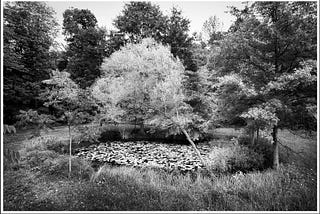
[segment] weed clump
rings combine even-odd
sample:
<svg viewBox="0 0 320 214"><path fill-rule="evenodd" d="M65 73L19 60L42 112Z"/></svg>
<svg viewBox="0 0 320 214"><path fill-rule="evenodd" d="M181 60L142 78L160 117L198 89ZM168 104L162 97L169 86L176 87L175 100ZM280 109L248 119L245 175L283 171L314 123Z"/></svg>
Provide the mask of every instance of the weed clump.
<svg viewBox="0 0 320 214"><path fill-rule="evenodd" d="M54 160L53 159L58 157L59 155L53 151L47 150L32 150L34 151L29 151L26 155L26 161L31 168L38 167L42 167L43 163L50 160Z"/></svg>
<svg viewBox="0 0 320 214"><path fill-rule="evenodd" d="M63 155L59 155L59 156L53 159L47 159L43 164L41 171L44 174L56 177L65 178L67 178L69 174L69 156ZM90 179L91 176L94 170L93 169L87 161L83 159L75 157L72 157L71 162L72 169L71 173L71 177L76 178L87 180Z"/></svg>
<svg viewBox="0 0 320 214"><path fill-rule="evenodd" d="M239 145L234 145L236 146L228 147L216 148L208 154L208 169L214 172L222 173L229 172L235 172L239 171L246 172L254 170L259 170L263 168L263 164L264 160L263 155L262 155L247 147Z"/></svg>
<svg viewBox="0 0 320 214"><path fill-rule="evenodd" d="M27 153L31 151L36 151L34 150L41 151L50 150L59 153L66 153L68 148L68 142L61 141L59 140L55 137L39 137L35 138L26 142L24 148L24 152Z"/></svg>

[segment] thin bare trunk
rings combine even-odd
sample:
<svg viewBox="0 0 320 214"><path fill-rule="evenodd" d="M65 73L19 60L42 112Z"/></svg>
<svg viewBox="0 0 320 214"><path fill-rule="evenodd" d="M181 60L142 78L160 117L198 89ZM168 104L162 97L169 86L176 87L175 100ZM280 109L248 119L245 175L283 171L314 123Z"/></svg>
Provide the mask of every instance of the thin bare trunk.
<svg viewBox="0 0 320 214"><path fill-rule="evenodd" d="M255 142L254 129L253 127L250 134L251 140L251 145L254 146Z"/></svg>
<svg viewBox="0 0 320 214"><path fill-rule="evenodd" d="M141 135L145 135L144 122L141 122L140 127L140 133Z"/></svg>
<svg viewBox="0 0 320 214"><path fill-rule="evenodd" d="M206 165L206 164L201 155L199 151L194 143L185 129L181 128L182 131L187 138L187 139L191 144L193 148L197 154L200 160L205 167Z"/></svg>
<svg viewBox="0 0 320 214"><path fill-rule="evenodd" d="M259 128L257 128L257 133L256 140L256 144L260 143L259 142Z"/></svg>
<svg viewBox="0 0 320 214"><path fill-rule="evenodd" d="M272 135L274 143L273 141L273 168L277 170L279 169L279 148L277 136L278 128L279 127L275 126L274 125Z"/></svg>
<svg viewBox="0 0 320 214"><path fill-rule="evenodd" d="M71 175L71 165L72 151L72 140L71 131L71 127L72 126L68 125L69 133L69 157L70 155L69 160L69 174L68 176L70 179Z"/></svg>
<svg viewBox="0 0 320 214"><path fill-rule="evenodd" d="M278 128L279 127L275 126L274 125L272 135L274 143L273 146L274 151L273 152L273 168L277 170L279 169L279 148L277 136ZM275 31L274 40L274 62L275 74L277 75L279 72L279 57L278 40L278 36ZM277 4L277 8L275 8L272 21L275 23L278 21L278 12L277 14L278 9L278 5Z"/></svg>

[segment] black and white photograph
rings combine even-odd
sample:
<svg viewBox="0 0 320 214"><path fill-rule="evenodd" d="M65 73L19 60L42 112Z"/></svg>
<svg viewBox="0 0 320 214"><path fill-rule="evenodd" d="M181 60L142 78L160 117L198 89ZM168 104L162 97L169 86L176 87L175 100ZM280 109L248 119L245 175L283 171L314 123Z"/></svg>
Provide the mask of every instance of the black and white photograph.
<svg viewBox="0 0 320 214"><path fill-rule="evenodd" d="M313 1L100 1L62 1L1 1L1 213L76 213L154 213L276 213L319 213L319 36L319 1Z"/></svg>

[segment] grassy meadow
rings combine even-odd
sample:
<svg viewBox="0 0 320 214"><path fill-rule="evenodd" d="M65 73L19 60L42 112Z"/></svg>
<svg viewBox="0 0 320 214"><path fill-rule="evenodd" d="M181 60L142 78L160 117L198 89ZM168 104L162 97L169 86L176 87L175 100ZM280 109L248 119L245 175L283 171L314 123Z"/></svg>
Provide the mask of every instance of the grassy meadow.
<svg viewBox="0 0 320 214"><path fill-rule="evenodd" d="M246 172L219 172L207 171L182 174L178 172L166 172L153 169L104 165L95 170L85 161L78 158L72 158L73 169L71 178L68 178L68 156L52 150L50 146L42 144L40 140L36 142L20 135L10 136L5 142L4 148L17 148L21 154L21 163L8 166L4 169L3 194L4 211L143 211L242 211L317 211L317 178L316 171L317 163L316 136L309 136L297 135L287 130L283 130L279 134L282 145L281 152L284 161L279 170L275 171L271 169L258 170ZM220 137L211 142L221 145L231 143L222 136L228 136L228 130L223 130ZM46 134L63 136L65 130L62 128ZM230 134L235 132L230 129Z"/></svg>

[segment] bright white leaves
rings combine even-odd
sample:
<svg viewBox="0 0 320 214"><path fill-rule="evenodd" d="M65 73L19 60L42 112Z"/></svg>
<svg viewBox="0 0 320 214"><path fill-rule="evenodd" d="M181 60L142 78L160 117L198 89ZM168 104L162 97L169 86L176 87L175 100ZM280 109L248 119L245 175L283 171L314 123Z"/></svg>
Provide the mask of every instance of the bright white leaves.
<svg viewBox="0 0 320 214"><path fill-rule="evenodd" d="M163 121L169 119L177 121L176 117L177 113L179 119L179 111L181 115L185 108L183 89L183 75L184 69L182 64L178 60L174 59L168 47L157 44L153 39L146 38L140 44L128 44L119 51L114 53L111 57L106 59L102 66L104 76L96 82L92 90L93 96L101 102L104 106L108 117L117 121L131 121L133 115L144 121L154 122L160 124L160 119L166 124L170 124ZM156 115L163 115L157 119Z"/></svg>
<svg viewBox="0 0 320 214"><path fill-rule="evenodd" d="M249 124L254 126L255 127L263 128L268 127L272 127L273 125L277 125L279 119L274 112L273 112L268 109L264 108L261 106L259 107L254 107L249 109L248 112L242 114L241 117L245 118Z"/></svg>
<svg viewBox="0 0 320 214"><path fill-rule="evenodd" d="M286 108L281 102L280 100L276 99L272 99L267 102L262 104L255 107L249 108L248 111L241 114L241 117L245 119L247 123L247 128L250 129L257 130L261 130L260 135L261 136L268 139L272 142L271 131L272 133L272 127L273 127L278 124L280 120L277 116L276 111L282 110Z"/></svg>
<svg viewBox="0 0 320 214"><path fill-rule="evenodd" d="M162 74L164 75L170 72L170 70L180 67L179 63L175 63L175 61L168 47L161 45L157 44L153 39L147 38L148 39L143 39L141 43L137 44L129 44L121 48L121 50L116 52L112 54L110 58L106 58L104 62L101 67L105 77L112 75L117 76L130 72L138 72L142 75L147 73L148 74Z"/></svg>

